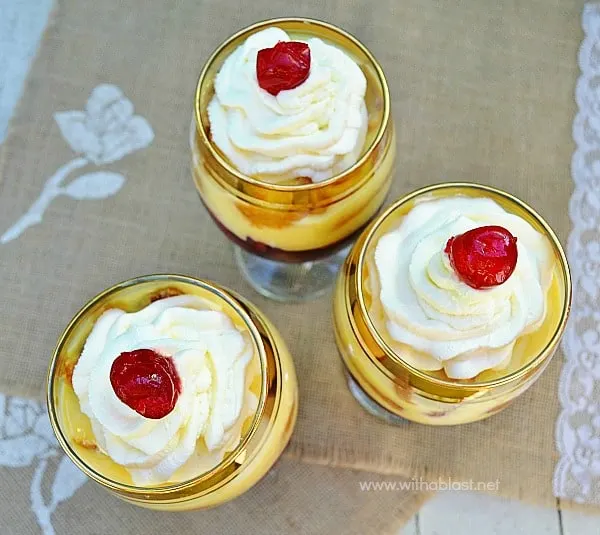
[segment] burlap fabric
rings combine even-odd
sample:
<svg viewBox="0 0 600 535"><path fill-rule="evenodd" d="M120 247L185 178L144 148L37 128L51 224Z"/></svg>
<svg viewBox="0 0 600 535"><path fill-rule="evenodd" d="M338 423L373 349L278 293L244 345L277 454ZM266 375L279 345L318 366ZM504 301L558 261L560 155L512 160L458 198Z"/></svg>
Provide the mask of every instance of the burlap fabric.
<svg viewBox="0 0 600 535"><path fill-rule="evenodd" d="M197 75L210 50L235 30L258 19L294 14L323 18L346 28L369 46L386 70L393 98L393 111L398 129L398 157L396 179L390 201L399 194L429 183L450 180L471 180L502 187L528 201L546 217L564 241L570 228L566 205L570 195L569 162L573 148L570 133L575 108L572 95L577 74L576 53L581 37L579 19L583 3L575 0L486 1L466 0L448 3L388 0L308 1L291 6L287 0L245 2L204 0L134 2L111 0L100 2L67 0L59 3L55 24L48 31L2 156L0 227L7 228L27 210L54 171L74 156L53 119L53 112L83 108L90 92L100 83L117 84L151 125L156 139L148 146L103 167L127 177L119 193L103 200L77 201L63 195L52 202L41 224L28 229L19 238L0 247L1 389L23 395L38 396L43 392L46 366L54 341L71 316L87 298L120 279L149 272L182 272L217 280L249 296L271 316L288 341L294 355L300 379L301 406L297 428L286 455L318 463L433 479L439 476L486 482L499 480L500 494L553 506L552 475L556 458L553 432L558 406L556 391L561 358L559 354L541 380L511 408L483 423L444 429L419 426L389 427L364 413L352 399L343 380L331 328L329 298L302 305L282 305L260 298L244 283L234 265L230 247L201 206L190 178L187 141L193 91Z"/></svg>
<svg viewBox="0 0 600 535"><path fill-rule="evenodd" d="M169 514L151 511L123 503L92 482L88 482L69 498L68 483L58 486L54 483L58 461L52 457L46 464L39 486L34 474L39 471L39 464L18 470L0 469L0 475L3 485L0 489L0 512L3 532L12 535L39 533L45 510L50 510L47 526L51 525L57 534L105 534L152 535L181 533L215 535L278 535L285 533L312 535L335 533L354 535L397 535L404 521L416 512L427 495L407 492L382 492L370 494L361 490L360 483L376 477L376 481L392 481L360 471L355 471L312 465L293 460L281 460L252 491L227 504L211 510ZM32 504L31 495L37 496L41 489L41 499Z"/></svg>

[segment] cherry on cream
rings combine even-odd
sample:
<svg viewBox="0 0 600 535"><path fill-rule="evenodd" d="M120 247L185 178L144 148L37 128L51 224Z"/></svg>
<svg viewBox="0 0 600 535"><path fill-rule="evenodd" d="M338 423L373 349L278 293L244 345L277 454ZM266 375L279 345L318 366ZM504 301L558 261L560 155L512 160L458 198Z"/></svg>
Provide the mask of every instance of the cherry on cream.
<svg viewBox="0 0 600 535"><path fill-rule="evenodd" d="M150 419L160 419L168 415L174 408L181 391L181 381L171 358L163 356L150 349L139 349L129 352L121 353L113 362L110 372L110 381L115 393L120 400L139 414Z"/></svg>
<svg viewBox="0 0 600 535"><path fill-rule="evenodd" d="M290 90L302 84L309 76L311 60L310 49L306 43L291 41L280 41L273 47L260 50L257 55L256 72L259 86L275 97L281 90Z"/></svg>
<svg viewBox="0 0 600 535"><path fill-rule="evenodd" d="M460 279L468 285L476 289L490 288L504 283L513 273L517 263L518 254L517 249L517 239L506 229L500 226L482 226L449 239L446 246L445 251L449 256L452 265Z"/></svg>

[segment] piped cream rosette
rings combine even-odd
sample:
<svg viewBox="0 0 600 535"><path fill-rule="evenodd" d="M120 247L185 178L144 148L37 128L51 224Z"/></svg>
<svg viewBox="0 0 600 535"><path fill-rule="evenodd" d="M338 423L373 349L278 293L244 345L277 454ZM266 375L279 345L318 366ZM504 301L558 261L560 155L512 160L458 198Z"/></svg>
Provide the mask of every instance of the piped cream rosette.
<svg viewBox="0 0 600 535"><path fill-rule="evenodd" d="M256 71L257 54L259 50L274 47L278 42L291 40L285 31L272 27L253 34L226 59L214 82L215 95L207 108L214 142L239 171L247 175L275 182L285 181L300 177L308 177L314 182L320 182L336 175L350 167L357 161L362 151L368 127L368 119L365 101L366 79L359 66L343 51L315 37L306 40L312 57L309 77L297 87L272 95L259 86Z"/></svg>
<svg viewBox="0 0 600 535"><path fill-rule="evenodd" d="M545 318L548 292L552 279L554 260L550 243L525 220L507 212L491 199L477 198L457 197L427 201L417 205L403 218L398 228L382 237L377 244L374 257L368 264L370 276L367 282L372 296L371 317L385 329L389 343L399 356L412 366L425 371L444 370L448 377L456 379L470 379L487 369L503 369L510 361L515 344L520 337L536 330ZM474 289L459 279L444 250L449 239L475 228L488 225L500 225L517 237L518 259L514 272L503 284L487 289Z"/></svg>
<svg viewBox="0 0 600 535"><path fill-rule="evenodd" d="M117 309L108 310L98 319L86 342L73 374L73 386L83 413L89 417L99 449L127 469L136 485L150 485L190 479L214 467L239 443L244 421L256 411L258 400L249 389L252 379L260 373L248 334L239 330L224 312L210 309L205 301L198 296L185 295L158 300L134 314ZM172 359L181 381L181 392L172 411L161 419L149 419L136 412L117 397L109 378L112 364L121 353L148 348Z"/></svg>

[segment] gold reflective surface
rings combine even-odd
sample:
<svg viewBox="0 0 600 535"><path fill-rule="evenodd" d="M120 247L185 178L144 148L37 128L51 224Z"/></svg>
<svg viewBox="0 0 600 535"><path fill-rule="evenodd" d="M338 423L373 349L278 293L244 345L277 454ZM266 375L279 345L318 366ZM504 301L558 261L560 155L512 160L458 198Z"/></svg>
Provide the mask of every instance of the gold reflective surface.
<svg viewBox="0 0 600 535"><path fill-rule="evenodd" d="M334 314L337 343L343 360L350 374L369 396L387 410L404 418L433 425L449 425L465 423L485 418L499 411L535 382L555 352L565 328L571 304L571 279L565 254L554 232L534 209L508 193L490 187L467 183L446 183L431 186L418 190L399 199L371 224L358 240L349 255L338 279L334 296ZM555 255L555 268L553 282L548 292L548 313L537 331L518 340L511 364L505 371L484 371L472 380L456 380L448 378L443 372L422 371L405 362L386 342L386 335L369 313L371 297L366 282L369 275L369 260L380 237L398 226L403 216L417 203L440 197L456 195L491 198L508 211L521 217L548 238Z"/></svg>

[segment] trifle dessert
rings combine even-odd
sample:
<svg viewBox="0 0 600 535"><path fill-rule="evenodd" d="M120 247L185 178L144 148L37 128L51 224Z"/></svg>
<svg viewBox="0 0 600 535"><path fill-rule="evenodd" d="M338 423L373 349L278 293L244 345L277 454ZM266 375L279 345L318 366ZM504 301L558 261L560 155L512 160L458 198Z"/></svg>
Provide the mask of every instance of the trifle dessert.
<svg viewBox="0 0 600 535"><path fill-rule="evenodd" d="M395 156L395 135L390 113L390 97L383 72L369 51L353 37L332 25L308 19L279 19L260 23L240 31L219 47L206 64L198 82L190 141L193 160L193 177L202 201L214 221L234 244L237 261L245 277L263 295L285 301L308 299L328 289L345 255L344 250L379 210L390 187Z"/></svg>
<svg viewBox="0 0 600 535"><path fill-rule="evenodd" d="M347 373L349 386L360 403L371 412L395 424L406 419L433 425L451 425L476 421L496 413L534 383L549 362L564 331L572 297L568 264L558 239L544 220L522 201L493 188L467 183L450 183L427 187L398 200L365 231L355 244L338 279L334 301L336 339Z"/></svg>
<svg viewBox="0 0 600 535"><path fill-rule="evenodd" d="M93 299L76 316L59 341L49 369L48 407L55 434L67 454L89 477L127 501L155 509L178 510L211 507L225 502L248 490L272 467L290 438L297 412L297 386L293 363L285 345L275 328L255 307L236 294L208 282L177 275L154 275L123 282Z"/></svg>

